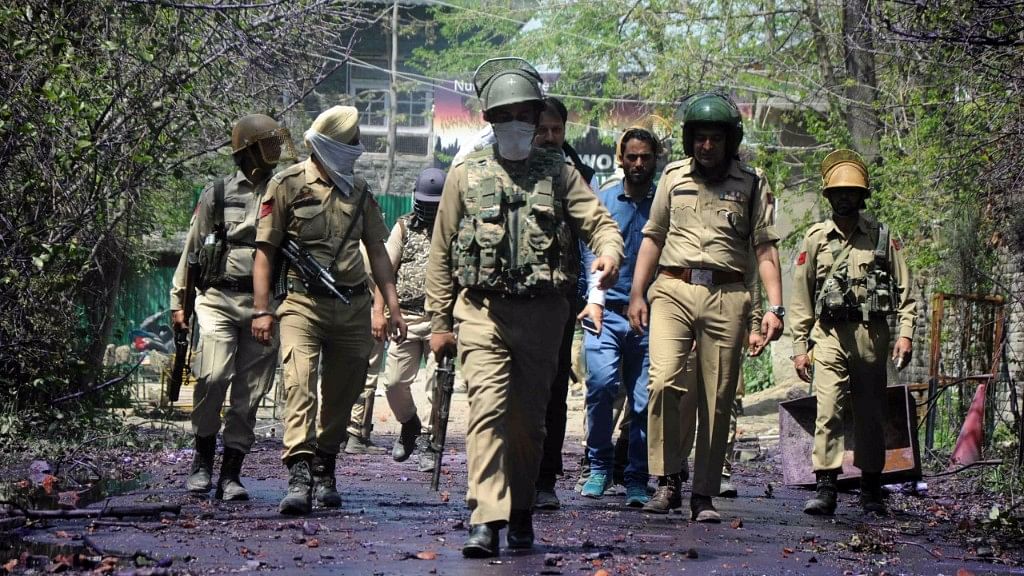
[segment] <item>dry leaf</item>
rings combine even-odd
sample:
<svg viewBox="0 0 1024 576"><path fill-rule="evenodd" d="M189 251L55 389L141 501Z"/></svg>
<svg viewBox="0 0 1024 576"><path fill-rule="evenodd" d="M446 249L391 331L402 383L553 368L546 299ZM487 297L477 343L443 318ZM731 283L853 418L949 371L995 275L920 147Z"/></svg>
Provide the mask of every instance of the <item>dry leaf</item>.
<svg viewBox="0 0 1024 576"><path fill-rule="evenodd" d="M596 570L593 576L610 576L610 574L607 570L603 569Z"/></svg>
<svg viewBox="0 0 1024 576"><path fill-rule="evenodd" d="M319 547L320 544L318 539L314 538L313 538L306 541L306 546L309 548L315 548Z"/></svg>
<svg viewBox="0 0 1024 576"><path fill-rule="evenodd" d="M415 556L416 558L422 560L434 560L437 558L437 554L432 551L420 551Z"/></svg>
<svg viewBox="0 0 1024 576"><path fill-rule="evenodd" d="M974 576L974 573L964 568L959 568L957 571L957 576Z"/></svg>
<svg viewBox="0 0 1024 576"><path fill-rule="evenodd" d="M734 529L738 529L743 527L743 521L742 519L737 517L733 519L731 523L731 527Z"/></svg>
<svg viewBox="0 0 1024 576"><path fill-rule="evenodd" d="M449 492L445 491L444 491L440 493L440 498L441 502L445 502L445 503L449 502L450 498L450 496Z"/></svg>

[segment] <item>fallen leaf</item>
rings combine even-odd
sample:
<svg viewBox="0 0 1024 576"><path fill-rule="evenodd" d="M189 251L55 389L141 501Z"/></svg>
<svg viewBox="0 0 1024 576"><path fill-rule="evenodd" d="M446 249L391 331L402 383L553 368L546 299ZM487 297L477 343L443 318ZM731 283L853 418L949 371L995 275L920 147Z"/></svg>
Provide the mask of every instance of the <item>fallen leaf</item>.
<svg viewBox="0 0 1024 576"><path fill-rule="evenodd" d="M794 550L791 548L786 547L783 549L783 553L786 554L790 554L794 553Z"/></svg>
<svg viewBox="0 0 1024 576"><path fill-rule="evenodd" d="M437 558L437 554L432 551L421 551L415 555L416 558L422 560L434 560Z"/></svg>
<svg viewBox="0 0 1024 576"><path fill-rule="evenodd" d="M314 538L313 538L306 541L306 546L309 548L315 548L319 547L320 544L318 539Z"/></svg>
<svg viewBox="0 0 1024 576"><path fill-rule="evenodd" d="M47 474L43 479L41 484L43 489L47 495L53 494L55 487L57 483L57 478L51 474Z"/></svg>
<svg viewBox="0 0 1024 576"><path fill-rule="evenodd" d="M731 527L734 529L739 529L743 527L743 521L742 519L737 517L733 519L731 523Z"/></svg>
<svg viewBox="0 0 1024 576"><path fill-rule="evenodd" d="M603 569L598 569L600 570L595 571L593 576L610 576L610 574L607 570Z"/></svg>
<svg viewBox="0 0 1024 576"><path fill-rule="evenodd" d="M957 575L955 576L974 576L974 573L964 568L959 568L957 571Z"/></svg>
<svg viewBox="0 0 1024 576"><path fill-rule="evenodd" d="M441 502L445 502L445 503L449 502L450 498L450 496L449 492L445 491L444 491L440 493L440 498Z"/></svg>

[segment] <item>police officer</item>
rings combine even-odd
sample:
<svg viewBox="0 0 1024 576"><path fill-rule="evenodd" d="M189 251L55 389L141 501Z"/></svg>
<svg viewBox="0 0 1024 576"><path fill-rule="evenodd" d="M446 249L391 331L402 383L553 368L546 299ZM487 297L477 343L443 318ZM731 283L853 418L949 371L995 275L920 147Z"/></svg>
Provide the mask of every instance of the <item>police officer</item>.
<svg viewBox="0 0 1024 576"><path fill-rule="evenodd" d="M412 453L423 428L411 391L422 361L426 366L428 399L432 397L436 364L429 348L431 330L430 319L424 308L425 297L424 278L426 272L433 227L445 180L445 172L436 168L427 168L417 178L414 191L413 212L400 217L392 228L387 244L388 251L395 269L400 306L408 326L408 338L400 344L389 347L385 367L386 396L390 407L402 427L393 447L392 456L398 462L406 461ZM433 456L426 452L425 438L419 443L422 450L418 469L425 472L433 469Z"/></svg>
<svg viewBox="0 0 1024 576"><path fill-rule="evenodd" d="M468 480L467 504L471 510L471 533L462 550L465 557L488 557L498 554L499 530L507 524L509 548L530 548L534 539L531 510L545 430L545 412L558 359L557 354L568 309L565 293L576 280L578 264L572 261L567 227L572 226L597 255L592 271L604 273L603 288L615 281L623 247L616 225L577 172L557 151L532 146L542 102L541 78L534 68L517 57L487 60L475 71L474 86L482 104L484 119L492 125L496 143L468 155L449 171L435 224L426 279L426 307L432 322L431 348L438 358L456 348L452 322L459 321L458 351L467 386L470 410L467 434Z"/></svg>
<svg viewBox="0 0 1024 576"><path fill-rule="evenodd" d="M657 490L644 510L660 512L681 507L680 408L685 363L694 347L700 363L703 384L697 392L701 415L707 414L698 430L690 515L697 522L720 522L711 497L720 493L721 474L729 428L729 412L734 400L751 306L750 295L744 282L753 251L770 305L762 320L762 332L769 343L781 335L783 310L776 234L765 209L771 202L768 181L736 157L742 137L742 121L737 107L726 95L706 93L693 97L684 112L683 132L684 152L690 157L667 165L658 186L637 261L628 312L633 330L642 331L650 324L649 465L651 473L659 476ZM650 315L644 293L657 265L658 273L648 292Z"/></svg>
<svg viewBox="0 0 1024 576"><path fill-rule="evenodd" d="M275 322L280 322L282 372L286 395L283 461L289 469L289 488L278 509L285 514L307 514L314 498L321 507L341 506L334 473L336 457L345 435L352 404L364 386L368 357L372 346L370 330L370 301L358 242L364 243L374 277L391 313L389 333L397 342L405 337L405 324L400 314L392 270L384 245L388 230L363 178L353 174L353 165L365 148L359 143L358 112L354 107L336 106L320 113L304 136L311 153L310 158L277 174L271 181L261 203L254 274L255 304L253 335L261 342L270 343ZM351 300L345 303L316 281L288 272L288 295L275 313L269 309L271 274L278 248L290 236L334 276L336 289ZM317 404L320 365L323 369L319 411Z"/></svg>
<svg viewBox="0 0 1024 576"><path fill-rule="evenodd" d="M195 311L201 335L194 362L195 382L191 419L195 448L191 472L186 482L187 489L196 494L210 491L217 433L221 427L221 410L229 387L231 396L224 420L222 465L215 496L227 500L248 500L248 494L240 480L241 466L255 439L254 428L258 406L272 383L277 351L276 340L264 347L252 337L250 327L253 309L252 283L251 279L259 202L281 154L282 147L291 147L290 134L269 116L253 113L238 120L232 130L231 140L236 172L206 188L200 197L172 283L170 302L173 323L178 330L188 330L183 310L185 295L188 255L199 253L205 242L226 242L226 248L216 262L203 259L205 268L200 275L209 282L196 296Z"/></svg>
<svg viewBox="0 0 1024 576"><path fill-rule="evenodd" d="M861 504L865 512L886 513L880 478L885 462L884 424L887 410L886 399L887 374L885 362L891 338L887 317L897 315L898 336L890 354L898 369L907 364L911 356L916 304L911 294L911 277L899 242L892 237L887 227L861 212L870 193L867 170L861 156L850 150L837 150L825 157L821 167L824 194L832 207L832 218L811 227L806 233L795 265L794 292L791 302L794 366L801 380L811 382L811 362L808 355L809 338L815 341L814 357L817 412L812 460L817 480L817 494L805 504L804 513L829 516L835 512L837 495L836 480L843 467L844 441L843 411L849 406L852 410L855 441L854 464L861 472Z"/></svg>

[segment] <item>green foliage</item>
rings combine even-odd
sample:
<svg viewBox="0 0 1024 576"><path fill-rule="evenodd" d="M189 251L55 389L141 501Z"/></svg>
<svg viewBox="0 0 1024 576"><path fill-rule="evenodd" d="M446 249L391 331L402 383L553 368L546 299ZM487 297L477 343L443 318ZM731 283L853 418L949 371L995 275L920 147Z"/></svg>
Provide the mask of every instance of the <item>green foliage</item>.
<svg viewBox="0 0 1024 576"><path fill-rule="evenodd" d="M0 245L0 376L0 404L20 415L21 430L46 431L60 415L99 410L124 391L114 389L64 405L55 413L51 400L110 377L100 363L114 317L114 302L126 273L149 265L141 239L148 234L174 232L186 228L196 186L232 164L228 157L210 158L209 154L225 144L233 119L250 112L274 113L293 100L282 101L282 94L302 96L338 66L325 64L319 33L336 34L360 17L358 11L309 0L300 0L278 8L199 10L108 0L55 3L42 0L16 0L0 6Z"/></svg>
<svg viewBox="0 0 1024 576"><path fill-rule="evenodd" d="M747 357L743 363L742 367L746 393L751 394L774 386L775 382L773 370L771 353L764 353L756 357Z"/></svg>

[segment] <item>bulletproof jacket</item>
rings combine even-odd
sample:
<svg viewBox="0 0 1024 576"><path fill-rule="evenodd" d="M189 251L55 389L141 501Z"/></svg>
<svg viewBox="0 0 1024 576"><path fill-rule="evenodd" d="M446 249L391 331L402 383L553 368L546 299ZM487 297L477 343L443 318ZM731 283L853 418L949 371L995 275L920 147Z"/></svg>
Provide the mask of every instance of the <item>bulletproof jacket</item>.
<svg viewBox="0 0 1024 576"><path fill-rule="evenodd" d="M413 227L415 218L413 214L408 214L399 219L399 225L404 228L402 253L396 280L396 286L400 307L404 310L419 312L424 310L425 295L426 271L431 241L429 230L425 226Z"/></svg>
<svg viewBox="0 0 1024 576"><path fill-rule="evenodd" d="M871 230L878 233L871 263L863 276L851 275L849 266L851 246L834 238L829 241L829 250L834 258L832 267L818 291L815 303L815 316L824 320L839 321L847 320L868 322L871 317L884 317L894 314L898 307L896 286L890 270L888 254L889 232L885 224L880 224Z"/></svg>
<svg viewBox="0 0 1024 576"><path fill-rule="evenodd" d="M240 194L236 187L226 192L226 179L221 178L214 183L212 204L212 231L203 239L203 243L198 250L199 275L196 281L197 288L201 290L211 287L221 287L240 283L250 282L255 244L254 240L255 228L251 223L246 223L251 203L247 194Z"/></svg>
<svg viewBox="0 0 1024 576"><path fill-rule="evenodd" d="M576 283L579 271L578 259L573 259L570 244L572 236L566 216L566 185L562 178L564 162L560 151L534 148L526 161L506 169L499 163L490 147L471 154L465 158L468 186L462 197L466 210L451 250L452 267L459 284L463 287L521 295L564 293Z"/></svg>

